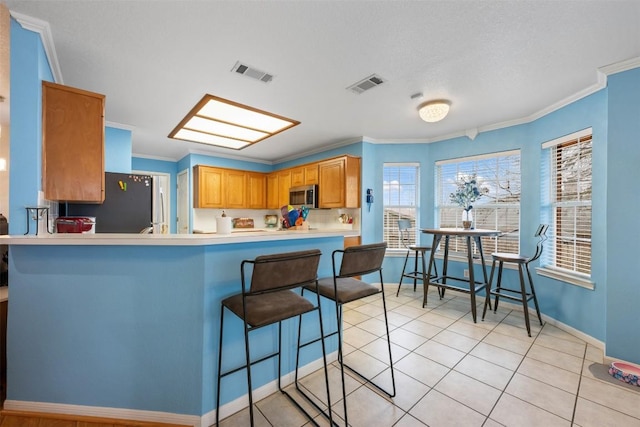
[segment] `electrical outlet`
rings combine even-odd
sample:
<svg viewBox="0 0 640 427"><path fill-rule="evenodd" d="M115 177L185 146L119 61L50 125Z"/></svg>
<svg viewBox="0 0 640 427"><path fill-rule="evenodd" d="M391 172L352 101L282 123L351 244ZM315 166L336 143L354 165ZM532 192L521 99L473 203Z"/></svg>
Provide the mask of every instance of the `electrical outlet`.
<svg viewBox="0 0 640 427"><path fill-rule="evenodd" d="M465 278L469 278L469 271L468 269L464 269L464 270L463 274Z"/></svg>

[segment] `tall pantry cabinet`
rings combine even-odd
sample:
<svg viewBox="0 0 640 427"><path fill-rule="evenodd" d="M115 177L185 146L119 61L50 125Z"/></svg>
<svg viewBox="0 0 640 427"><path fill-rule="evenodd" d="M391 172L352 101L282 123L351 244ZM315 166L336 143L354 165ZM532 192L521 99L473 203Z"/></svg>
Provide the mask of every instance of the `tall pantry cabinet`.
<svg viewBox="0 0 640 427"><path fill-rule="evenodd" d="M45 199L53 201L84 202L102 203L104 199L104 182L105 96L79 89L43 81L42 86L43 141L42 156L42 185Z"/></svg>

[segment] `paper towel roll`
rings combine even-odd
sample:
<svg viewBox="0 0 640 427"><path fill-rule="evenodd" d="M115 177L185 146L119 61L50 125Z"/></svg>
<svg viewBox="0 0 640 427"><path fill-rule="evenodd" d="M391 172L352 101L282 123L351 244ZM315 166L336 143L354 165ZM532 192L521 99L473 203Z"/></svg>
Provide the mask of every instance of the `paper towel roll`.
<svg viewBox="0 0 640 427"><path fill-rule="evenodd" d="M232 221L231 217L218 217L220 218L216 218L216 230L217 234L230 234L231 232L232 225Z"/></svg>

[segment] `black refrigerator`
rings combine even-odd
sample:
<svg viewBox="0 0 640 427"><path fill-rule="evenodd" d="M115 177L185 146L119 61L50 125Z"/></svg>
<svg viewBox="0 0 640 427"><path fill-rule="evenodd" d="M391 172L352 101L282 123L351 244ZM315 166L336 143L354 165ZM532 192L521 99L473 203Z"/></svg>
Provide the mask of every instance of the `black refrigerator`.
<svg viewBox="0 0 640 427"><path fill-rule="evenodd" d="M153 180L151 176L132 174L106 172L105 177L105 199L102 204L60 203L60 216L87 216L96 218L95 233L139 233L144 229L152 225L152 190Z"/></svg>

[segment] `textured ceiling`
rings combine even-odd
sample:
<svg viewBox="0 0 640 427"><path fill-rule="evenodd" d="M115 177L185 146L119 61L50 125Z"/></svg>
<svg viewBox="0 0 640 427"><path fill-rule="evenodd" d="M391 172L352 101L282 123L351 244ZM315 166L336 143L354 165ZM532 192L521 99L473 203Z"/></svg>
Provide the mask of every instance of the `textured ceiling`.
<svg viewBox="0 0 640 427"><path fill-rule="evenodd" d="M106 94L106 121L133 128L133 153L139 155L178 160L189 152L216 155L229 155L266 162L285 160L364 137L372 141L431 141L529 118L598 85L598 68L640 56L640 1L198 1L30 1L4 0L11 11L48 22L64 84ZM300 126L240 151L172 140L166 136L206 92L301 121ZM442 97L452 101L449 117L431 125L420 120L416 108L421 102ZM267 84L230 72L237 60L276 76ZM359 95L345 89L375 72L387 82ZM416 91L425 94L423 99L410 99Z"/></svg>

